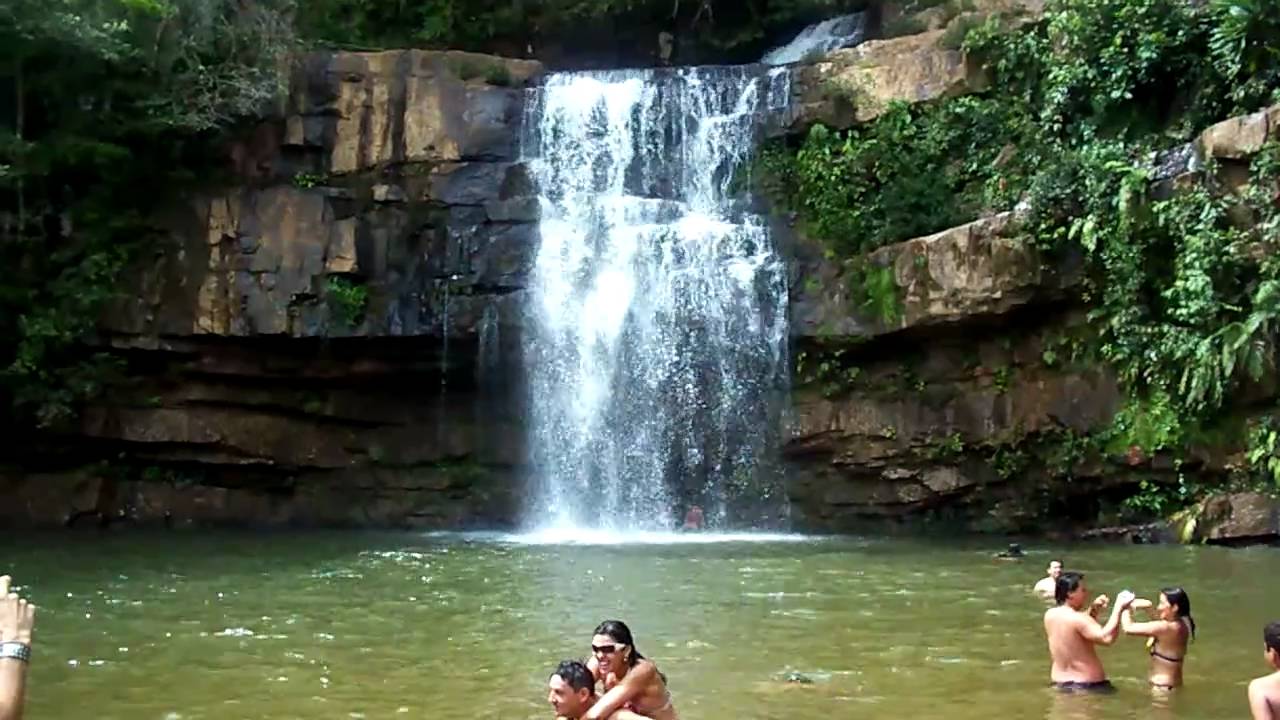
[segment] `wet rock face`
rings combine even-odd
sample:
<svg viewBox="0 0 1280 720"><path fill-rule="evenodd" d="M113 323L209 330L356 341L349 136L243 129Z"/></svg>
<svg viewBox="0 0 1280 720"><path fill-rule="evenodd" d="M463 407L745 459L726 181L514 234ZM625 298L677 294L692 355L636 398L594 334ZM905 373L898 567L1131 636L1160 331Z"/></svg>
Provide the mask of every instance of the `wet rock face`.
<svg viewBox="0 0 1280 720"><path fill-rule="evenodd" d="M1061 438L1098 429L1111 421L1121 397L1114 379L1105 372L1084 367L1045 366L1044 357L1050 336L1076 320L1056 313L1043 330L976 325L899 339L893 350L876 350L876 341L855 346L869 354L856 361L857 373L832 381L802 382L793 392L793 411L783 452L793 477L790 487L793 516L802 526L824 530L856 530L883 524L910 524L928 518L950 519L969 529L1027 529L1058 508L1130 481L1090 458L1072 458L1051 473L1045 466ZM1075 476L1069 483L1055 481L1053 472ZM831 363L831 353L814 355Z"/></svg>
<svg viewBox="0 0 1280 720"><path fill-rule="evenodd" d="M1048 267L1020 233L1015 213L1006 212L926 236L883 247L848 265L824 259L814 243L801 239L792 265L793 277L804 280L792 283L792 336L819 338L869 338L903 330L959 324L1005 314L1033 304L1058 300L1077 279L1071 266ZM895 313L889 318L876 316L866 309L856 306L853 267L883 269L891 274L896 290Z"/></svg>
<svg viewBox="0 0 1280 720"><path fill-rule="evenodd" d="M149 267L139 268L133 294L106 313L104 329L126 336L343 337L474 335L484 307L492 307L503 324L518 326L517 303L507 296L522 291L536 248L537 200L518 151L525 85L541 75L538 63L456 52L395 51L378 53L322 53L304 57L295 72L284 118L264 125L232 148L232 158L246 183L240 187L198 197L168 217L169 237ZM335 282L363 287L351 298L336 297ZM446 308L445 298L466 297Z"/></svg>
<svg viewBox="0 0 1280 720"><path fill-rule="evenodd" d="M160 245L129 274L127 291L102 317L100 344L127 362L130 384L85 412L65 456L23 459L63 480L15 485L14 493L33 502L33 516L59 522L67 497L57 511L35 511L57 486L74 497L85 481L112 488L101 514L144 522L167 517L169 522L309 525L510 526L515 520L524 457L519 354L523 295L538 242L538 200L519 154L525 88L542 74L540 64L466 53L397 51L377 53L315 53L299 60L282 113L239 139L228 153L238 180L233 187L208 190L159 220L167 232ZM117 470L68 470L66 466L108 457Z"/></svg>
<svg viewBox="0 0 1280 720"><path fill-rule="evenodd" d="M1280 500L1257 492L1236 493L1216 495L1205 499L1196 506L1174 518L1171 523L1178 539L1185 543L1203 543L1237 545L1280 542Z"/></svg>

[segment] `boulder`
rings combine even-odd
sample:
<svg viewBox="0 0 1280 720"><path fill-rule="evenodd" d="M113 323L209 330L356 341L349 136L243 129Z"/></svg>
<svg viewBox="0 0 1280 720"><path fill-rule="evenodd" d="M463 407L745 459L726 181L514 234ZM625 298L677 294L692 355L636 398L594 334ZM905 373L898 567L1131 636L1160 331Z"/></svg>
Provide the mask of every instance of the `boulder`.
<svg viewBox="0 0 1280 720"><path fill-rule="evenodd" d="M802 131L817 122L839 129L876 119L894 102L920 103L983 90L987 84L986 73L959 50L955 41L963 30L993 14L999 14L1012 26L1035 20L1043 13L1043 0L972 0L969 10L956 15L940 5L917 13L906 20L926 31L889 38L869 40L851 48L833 51L815 62L796 69L792 84L792 108L788 122L775 132L793 133ZM903 13L901 3L889 3L884 10L885 24L893 24Z"/></svg>
<svg viewBox="0 0 1280 720"><path fill-rule="evenodd" d="M870 40L852 48L833 51L815 63L797 68L793 81L793 112L787 132L798 132L815 123L822 123L830 127L842 128L876 119L893 101L922 102L981 90L985 83L983 74L968 62L959 50L947 49L938 46L945 30L936 31L883 40Z"/></svg>
<svg viewBox="0 0 1280 720"><path fill-rule="evenodd" d="M1170 520L1177 536L1183 543L1202 543L1236 545L1280 541L1280 499L1257 492L1242 492L1210 496Z"/></svg>
<svg viewBox="0 0 1280 720"><path fill-rule="evenodd" d="M799 264L792 285L792 334L801 337L865 338L911 328L961 323L986 316L1000 315L1035 302L1051 299L1073 280L1070 273L1046 269L1037 251L1019 235L1014 213L1006 212L926 236L886 246L843 265L823 260ZM891 317L877 317L857 306L858 288L853 286L867 269L884 268L890 270L896 291L896 310Z"/></svg>
<svg viewBox="0 0 1280 720"><path fill-rule="evenodd" d="M1245 160L1257 153L1269 142L1280 138L1280 105L1274 105L1254 113L1229 119L1211 126L1202 132L1195 143L1202 159Z"/></svg>

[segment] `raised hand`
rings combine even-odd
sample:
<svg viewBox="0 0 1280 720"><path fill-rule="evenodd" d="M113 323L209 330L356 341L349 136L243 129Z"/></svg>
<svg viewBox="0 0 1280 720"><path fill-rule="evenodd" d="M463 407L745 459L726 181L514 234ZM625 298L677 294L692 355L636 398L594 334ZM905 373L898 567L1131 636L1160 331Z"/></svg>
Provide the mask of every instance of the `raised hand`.
<svg viewBox="0 0 1280 720"><path fill-rule="evenodd" d="M11 591L11 577L6 575L0 577L0 642L19 642L30 645L32 640L36 608L25 599Z"/></svg>

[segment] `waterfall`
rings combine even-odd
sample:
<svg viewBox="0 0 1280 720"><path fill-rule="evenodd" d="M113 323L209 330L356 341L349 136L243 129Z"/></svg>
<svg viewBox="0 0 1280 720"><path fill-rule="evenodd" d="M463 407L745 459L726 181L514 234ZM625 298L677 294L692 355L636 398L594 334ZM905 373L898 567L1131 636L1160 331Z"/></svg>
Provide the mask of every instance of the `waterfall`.
<svg viewBox="0 0 1280 720"><path fill-rule="evenodd" d="M819 56L836 49L853 46L862 41L865 35L865 15L861 12L833 18L807 27L790 42L765 54L761 62L768 65L784 65L812 60Z"/></svg>
<svg viewBox="0 0 1280 720"><path fill-rule="evenodd" d="M739 188L780 78L758 66L553 74L528 105L526 153L541 200L540 243L532 276L523 343L530 390L531 436L536 496L528 509L527 526L538 529L669 530L689 504L701 504L710 523L757 525L780 514L786 503L774 457L778 443L780 401L786 393L786 276L765 222Z"/></svg>

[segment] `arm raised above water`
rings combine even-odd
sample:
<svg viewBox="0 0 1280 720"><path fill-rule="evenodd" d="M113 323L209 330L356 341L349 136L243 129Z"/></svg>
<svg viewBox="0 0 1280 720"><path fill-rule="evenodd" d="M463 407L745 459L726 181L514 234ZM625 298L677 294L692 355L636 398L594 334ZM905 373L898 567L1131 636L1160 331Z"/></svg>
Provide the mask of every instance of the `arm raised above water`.
<svg viewBox="0 0 1280 720"><path fill-rule="evenodd" d="M1123 632L1127 635L1147 637L1157 637L1164 634L1178 631L1178 623L1161 620L1142 622L1133 621L1131 609L1125 609L1121 614L1121 625Z"/></svg>
<svg viewBox="0 0 1280 720"><path fill-rule="evenodd" d="M1133 593L1123 590L1118 596L1106 625L1101 625L1089 615L1079 614L1077 620L1077 628L1081 635L1090 642L1108 646L1114 643L1119 634L1122 613L1129 608L1134 599Z"/></svg>

